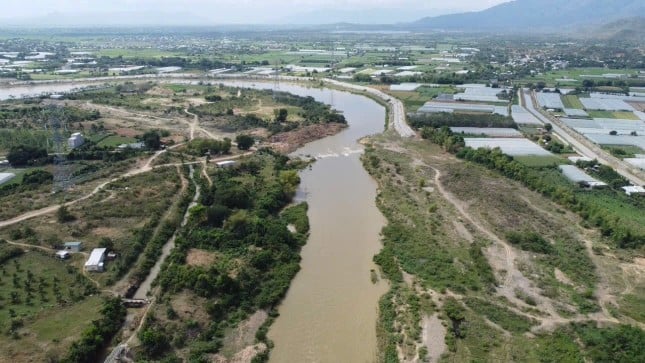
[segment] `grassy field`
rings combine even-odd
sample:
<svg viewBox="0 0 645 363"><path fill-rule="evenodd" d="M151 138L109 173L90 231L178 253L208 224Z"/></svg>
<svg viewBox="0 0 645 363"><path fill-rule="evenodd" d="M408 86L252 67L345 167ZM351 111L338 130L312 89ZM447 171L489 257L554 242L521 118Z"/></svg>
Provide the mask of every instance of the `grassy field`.
<svg viewBox="0 0 645 363"><path fill-rule="evenodd" d="M542 74L524 78L525 79L520 80L523 84L530 83L536 83L540 81L546 82L548 86L554 86L558 85L562 87L573 87L581 85L582 80L587 78L582 75L592 75L597 76L608 73L617 73L629 75L634 75L638 73L638 69L610 70L603 68L570 68L563 70L549 71ZM568 82L561 81L566 78L577 81L566 81ZM595 79L603 79L601 78L592 78Z"/></svg>
<svg viewBox="0 0 645 363"><path fill-rule="evenodd" d="M563 103L566 108L577 109L582 109L584 108L582 104L576 95L562 95L561 98Z"/></svg>
<svg viewBox="0 0 645 363"><path fill-rule="evenodd" d="M623 112L601 111L587 111L590 117L595 118L602 118L619 119L636 120L640 119L632 112Z"/></svg>
<svg viewBox="0 0 645 363"><path fill-rule="evenodd" d="M644 150L639 147L631 145L605 145L601 147L608 151L613 155L620 158L633 158L637 154L645 154L645 150Z"/></svg>
<svg viewBox="0 0 645 363"><path fill-rule="evenodd" d="M637 120L641 120L632 112L613 112L614 119L615 118L620 119Z"/></svg>
<svg viewBox="0 0 645 363"><path fill-rule="evenodd" d="M387 93L391 94L403 102L407 112L411 112L415 111L424 104L442 93L452 94L456 93L456 89L449 87L441 87L437 88L427 87L421 87L414 92L387 91Z"/></svg>
<svg viewBox="0 0 645 363"><path fill-rule="evenodd" d="M59 356L65 352L71 343L90 322L99 315L100 298L95 293L94 284L79 273L77 268L73 267L71 263L57 260L53 255L31 251L3 263L0 272L1 297L0 302L0 326L2 330L0 337L0 361L28 361L46 361L46 358ZM84 260L83 256L75 256L74 260Z"/></svg>
<svg viewBox="0 0 645 363"><path fill-rule="evenodd" d="M556 165L566 164L568 161L560 157L556 156L515 156L514 159L528 166L533 167L544 167Z"/></svg>
<svg viewBox="0 0 645 363"><path fill-rule="evenodd" d="M164 51L152 48L142 49L103 49L93 52L98 58L103 56L110 57L117 57L122 56L125 58L133 58L137 57L146 58L156 58L167 57L180 56L185 54L178 52L172 52Z"/></svg>
<svg viewBox="0 0 645 363"><path fill-rule="evenodd" d="M122 144L128 144L132 143L137 142L137 139L128 137L124 137L116 135L111 135L101 140L98 144L98 146L103 147L116 147Z"/></svg>

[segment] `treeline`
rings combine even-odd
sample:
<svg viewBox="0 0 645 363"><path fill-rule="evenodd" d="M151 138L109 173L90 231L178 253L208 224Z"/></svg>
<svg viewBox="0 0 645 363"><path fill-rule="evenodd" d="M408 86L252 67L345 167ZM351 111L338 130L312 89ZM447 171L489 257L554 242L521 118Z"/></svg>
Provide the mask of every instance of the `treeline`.
<svg viewBox="0 0 645 363"><path fill-rule="evenodd" d="M97 120L102 116L98 110L86 110L71 106L57 107L49 107L38 105L34 105L36 106L8 108L4 108L0 110L0 122L8 120L13 120L42 121L47 122L51 116L57 116L61 118L61 121L72 122L78 122L90 120Z"/></svg>
<svg viewBox="0 0 645 363"><path fill-rule="evenodd" d="M441 113L416 113L408 116L408 120L411 126L418 128L427 127L431 127L438 128L443 126L456 127L481 127L486 128L490 127L503 128L517 128L517 124L511 118L496 114L470 114L448 113L443 112Z"/></svg>
<svg viewBox="0 0 645 363"><path fill-rule="evenodd" d="M144 280L161 255L163 246L170 240L175 232L180 226L185 212L189 205L195 192L195 187L191 182L186 190L181 196L177 204L175 211L159 226L156 234L154 234L144 249L140 264L132 274L132 277L138 284ZM184 173L188 174L187 167Z"/></svg>
<svg viewBox="0 0 645 363"><path fill-rule="evenodd" d="M188 347L191 360L199 360L206 354L216 353L220 349L225 330L260 308L271 309L282 299L299 268L299 252L306 239L308 228L305 206L292 207L281 213L284 208L290 204L300 181L296 170L287 157L263 150L231 168L219 169L212 177L213 185L202 182L204 189L198 205L192 209L189 224L177 239L175 248L165 263L157 281L164 295L172 295L186 289L197 295L209 299L206 308L211 320L185 327L193 332L167 326L157 320L148 321L141 335L145 358L158 359L169 353L171 346L177 348ZM189 250L197 248L217 255L217 261L207 266L187 265L186 260ZM297 232L292 234L287 228L287 224L295 224Z"/></svg>
<svg viewBox="0 0 645 363"><path fill-rule="evenodd" d="M603 195L598 194L590 197L579 193L571 183L559 183L549 174L537 169L529 167L515 160L511 156L504 154L498 149L481 148L476 150L469 147L454 146L454 141L458 135L454 135L447 127L440 129L425 129L421 136L443 146L445 150L455 153L457 157L480 164L497 171L509 178L522 182L525 186L546 196L558 203L577 213L587 221L601 230L602 234L609 237L621 248L639 249L645 246L645 230L637 221L642 215L632 215L631 210L645 210L645 203L639 198L634 199L628 198L616 191L605 191ZM607 198L609 198L613 208L607 208Z"/></svg>
<svg viewBox="0 0 645 363"><path fill-rule="evenodd" d="M48 154L46 149L41 147L26 145L19 145L11 148L7 156L7 161L14 167L19 167L39 165L50 163L52 159Z"/></svg>
<svg viewBox="0 0 645 363"><path fill-rule="evenodd" d="M227 138L223 140L219 140L205 139L199 138L190 141L187 145L187 153L198 156L202 156L208 153L212 155L229 154L232 144L231 139Z"/></svg>
<svg viewBox="0 0 645 363"><path fill-rule="evenodd" d="M4 240L0 239L0 265L1 265L13 258L20 256L24 253L23 249L19 247L10 245Z"/></svg>
<svg viewBox="0 0 645 363"><path fill-rule="evenodd" d="M91 326L84 331L80 340L73 343L65 357L61 359L61 363L90 363L98 361L102 352L110 342L114 336L119 330L125 320L126 314L126 308L123 306L119 297L111 297L105 299L100 312L102 316L98 319L93 321Z"/></svg>
<svg viewBox="0 0 645 363"><path fill-rule="evenodd" d="M114 162L126 160L139 154L138 150L129 149L129 148L115 152L113 147L100 147L91 141L87 140L81 147L73 149L66 157L69 160L98 160L108 162Z"/></svg>

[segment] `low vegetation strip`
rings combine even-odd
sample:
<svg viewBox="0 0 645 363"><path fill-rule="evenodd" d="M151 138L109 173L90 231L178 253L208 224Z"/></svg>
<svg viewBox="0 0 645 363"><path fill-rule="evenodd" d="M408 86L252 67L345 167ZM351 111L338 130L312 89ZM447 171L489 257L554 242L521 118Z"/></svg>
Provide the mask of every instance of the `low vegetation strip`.
<svg viewBox="0 0 645 363"><path fill-rule="evenodd" d="M519 315L504 307L479 298L465 298L465 304L479 314L482 315L505 330L515 333L521 333L529 331L533 326L537 325L535 320Z"/></svg>

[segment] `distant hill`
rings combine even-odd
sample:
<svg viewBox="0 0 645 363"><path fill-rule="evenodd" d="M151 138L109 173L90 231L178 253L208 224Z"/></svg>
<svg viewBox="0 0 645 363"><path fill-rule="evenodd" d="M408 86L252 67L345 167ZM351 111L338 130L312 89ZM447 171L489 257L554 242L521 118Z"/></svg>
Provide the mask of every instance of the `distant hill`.
<svg viewBox="0 0 645 363"><path fill-rule="evenodd" d="M476 31L499 30L537 31L535 30L556 31L568 28L576 28L586 24L599 24L623 18L639 16L645 16L645 1L641 0L517 0L501 4L479 12L472 12L431 17L427 17L407 25L412 29L436 29Z"/></svg>
<svg viewBox="0 0 645 363"><path fill-rule="evenodd" d="M598 39L634 42L645 42L645 17L633 17L618 20L598 27L590 28L584 28L580 35L584 34L588 37L592 37Z"/></svg>
<svg viewBox="0 0 645 363"><path fill-rule="evenodd" d="M344 23L353 25L368 24L391 24L414 21L419 18L420 13L430 16L435 16L458 12L455 10L450 10L428 9L421 11L412 7L399 7L394 8L368 7L359 10L334 7L307 11L282 18L280 22L284 24L294 24L323 25Z"/></svg>

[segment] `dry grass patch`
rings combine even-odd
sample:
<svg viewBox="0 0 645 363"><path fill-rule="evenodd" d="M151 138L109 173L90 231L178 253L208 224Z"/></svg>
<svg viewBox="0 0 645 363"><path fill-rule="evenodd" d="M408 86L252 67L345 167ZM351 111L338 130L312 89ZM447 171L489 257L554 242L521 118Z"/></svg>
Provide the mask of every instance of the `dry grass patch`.
<svg viewBox="0 0 645 363"><path fill-rule="evenodd" d="M207 267L213 265L217 260L216 253L203 250L199 249L193 249L195 248L189 250L187 255L186 260L187 265L192 266Z"/></svg>

